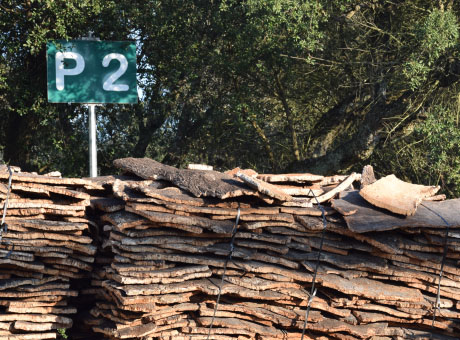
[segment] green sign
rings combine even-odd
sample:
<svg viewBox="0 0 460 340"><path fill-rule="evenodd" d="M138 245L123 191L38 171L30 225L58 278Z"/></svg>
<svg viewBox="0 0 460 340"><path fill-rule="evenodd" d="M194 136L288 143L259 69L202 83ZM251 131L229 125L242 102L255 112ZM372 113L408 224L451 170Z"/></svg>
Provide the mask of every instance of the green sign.
<svg viewBox="0 0 460 340"><path fill-rule="evenodd" d="M134 42L123 42L80 40L57 40L47 43L48 101L54 103L113 103L132 104L138 101L136 73L136 48Z"/></svg>

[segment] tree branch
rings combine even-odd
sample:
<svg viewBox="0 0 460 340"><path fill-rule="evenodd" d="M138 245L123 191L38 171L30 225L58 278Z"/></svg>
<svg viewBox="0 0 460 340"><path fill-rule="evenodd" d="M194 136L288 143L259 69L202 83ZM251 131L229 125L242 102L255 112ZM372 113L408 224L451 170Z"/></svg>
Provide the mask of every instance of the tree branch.
<svg viewBox="0 0 460 340"><path fill-rule="evenodd" d="M359 162L368 158L381 138L381 130L383 127L383 119L394 115L404 110L405 106L404 101L409 94L407 93L402 95L391 103L387 104L380 102L375 103L369 110L364 119L360 124L358 129L346 142L342 143L322 156L315 158L315 157L291 164L289 171L305 171L324 174L333 173L341 169L348 169Z"/></svg>
<svg viewBox="0 0 460 340"><path fill-rule="evenodd" d="M300 161L300 152L296 133L294 125L292 112L287 101L285 93L282 86L278 75L275 76L276 82L276 91L279 98L281 102L286 115L287 120L291 135L292 146L294 155L296 161Z"/></svg>

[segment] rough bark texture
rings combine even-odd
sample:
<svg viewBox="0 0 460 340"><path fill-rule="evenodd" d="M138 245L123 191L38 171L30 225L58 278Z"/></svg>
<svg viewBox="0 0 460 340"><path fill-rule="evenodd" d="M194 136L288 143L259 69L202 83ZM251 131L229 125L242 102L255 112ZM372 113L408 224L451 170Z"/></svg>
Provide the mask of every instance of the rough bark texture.
<svg viewBox="0 0 460 340"><path fill-rule="evenodd" d="M324 178L314 183L324 192L321 204L306 208L284 206L301 198L313 205L312 197L293 197L291 202L281 202L254 195L239 196L229 199L199 198L167 181L118 176L92 181L15 174L11 203L7 216L8 231L3 231L0 246L0 339L52 339L57 337L57 329L73 327L75 339L130 339L206 339L212 322L211 338L221 340L264 339L300 339L306 321L306 339L377 339L394 340L415 337L449 340L458 339L460 279L458 243L460 223L458 216L460 201L424 202L414 216L403 218L369 204L355 191L349 191L350 184L359 180L361 176L354 174ZM134 168L147 177L174 173L177 169L141 160ZM445 226L444 222L434 211L443 216L450 225L447 256L443 261ZM81 216L73 216L86 206L93 221ZM0 193L4 195L7 178L0 176ZM92 309L76 318L75 312L90 305ZM287 181L281 185L271 184L272 189L298 183ZM345 220L329 206L331 199ZM317 292L310 296L314 280ZM32 216L32 209L45 210ZM435 297L440 281L439 300ZM443 272L442 280L438 281L441 268ZM93 194L91 200L84 189Z"/></svg>
<svg viewBox="0 0 460 340"><path fill-rule="evenodd" d="M14 173L6 214L5 224L0 227L0 339L57 339L57 330L71 328L77 310L71 299L80 293L70 284L70 280L89 278L96 249L92 244L93 240L89 233L89 221L83 216L90 201L90 195L84 192L85 187L93 187L91 182L80 179L61 178L20 173ZM9 173L3 167L0 171L0 182L6 198Z"/></svg>
<svg viewBox="0 0 460 340"><path fill-rule="evenodd" d="M240 181L231 176L215 171L208 171L184 169L179 169L159 163L153 160L146 158L140 159L128 158L113 161L115 166L125 171L133 173L145 179L159 179L166 180L176 185L180 188L188 191L197 197L206 196L221 198L221 199L246 195L255 195L255 191L248 188Z"/></svg>
<svg viewBox="0 0 460 340"><path fill-rule="evenodd" d="M122 181L113 184L114 193L126 202L125 210L114 214L130 212L133 223L122 223L113 218L113 212L102 218L105 231L104 244L109 246L115 255L106 254L105 267L100 267L106 278L95 286L101 297L86 322L94 331L115 339L143 336L150 339L206 339L212 321L211 338L223 340L240 339L300 339L318 257L319 263L315 284L318 290L311 302L306 339L382 339L389 340L410 338L410 334L450 340L459 332L450 318L458 319L460 315L456 307L454 294L460 292L459 271L456 267L456 251L446 260L440 294L441 311L436 315L434 327L427 331L432 321L437 279L435 274L440 270L439 260L443 251L442 242L443 222L427 215L423 215L424 227L413 219L402 225L394 225L392 214L369 205L354 191L345 191L361 177L354 174L348 176L324 178L315 184L328 195L324 197L323 208L317 206L306 208L283 206L286 202L274 201L268 203L255 196L241 196L227 200L200 198L176 187L156 188L134 181ZM366 204L336 210L354 214L345 217L348 227L328 204L331 199L344 196L334 200L338 208L353 193ZM363 215L372 232L361 234L349 218ZM456 199L444 202L432 202L434 209L446 214L445 203L453 211L459 207ZM236 220L239 225L232 243L231 231ZM452 213L446 215L453 226L458 224ZM300 185L289 181L275 187ZM325 226L322 216L322 208L327 217ZM218 306L215 299L220 292L221 298ZM233 259L227 261L230 251ZM225 280L221 280L225 267Z"/></svg>

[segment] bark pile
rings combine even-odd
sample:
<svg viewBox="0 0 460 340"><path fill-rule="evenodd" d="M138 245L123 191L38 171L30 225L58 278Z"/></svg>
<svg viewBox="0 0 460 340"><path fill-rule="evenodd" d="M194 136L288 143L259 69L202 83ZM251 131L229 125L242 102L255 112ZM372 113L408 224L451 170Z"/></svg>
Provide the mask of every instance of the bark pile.
<svg viewBox="0 0 460 340"><path fill-rule="evenodd" d="M73 304L69 303L70 299L78 295L77 287L71 287L71 281L89 277L96 250L89 233L89 222L85 217L85 210L90 202L90 195L84 191L95 189L95 185L86 180L48 176L41 176L28 173L13 172L9 189L10 174L6 167L1 167L0 172L0 197L4 204L10 190L4 224L0 226L1 233L0 248L0 339L14 340L56 339L58 330L72 327L73 317L77 310Z"/></svg>
<svg viewBox="0 0 460 340"><path fill-rule="evenodd" d="M364 200L352 186L359 187L360 175L325 177L306 174L258 175L251 171L239 170L224 174L215 171L181 170L146 159L121 159L114 163L133 177L107 178L113 195L94 199L92 206L99 219L101 256L93 273L92 292L99 299L85 323L95 331L109 339L209 339L252 339L301 339L304 326L306 330L304 339L368 339L379 340L402 339L458 339L460 335L460 271L459 267L460 251L460 200L422 201L413 216L403 217L374 206ZM442 269L443 273L438 292L439 274Z"/></svg>

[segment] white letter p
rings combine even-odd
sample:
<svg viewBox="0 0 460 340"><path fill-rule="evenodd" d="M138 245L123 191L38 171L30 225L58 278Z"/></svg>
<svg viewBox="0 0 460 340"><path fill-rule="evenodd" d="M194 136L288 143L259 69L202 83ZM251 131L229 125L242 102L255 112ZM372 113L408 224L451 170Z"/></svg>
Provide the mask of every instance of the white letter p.
<svg viewBox="0 0 460 340"><path fill-rule="evenodd" d="M85 62L83 58L80 54L73 52L57 52L55 58L56 82L56 87L58 91L62 91L64 88L64 76L69 76L81 74L85 67ZM76 65L74 68L66 69L64 67L64 59L73 59L76 61Z"/></svg>

